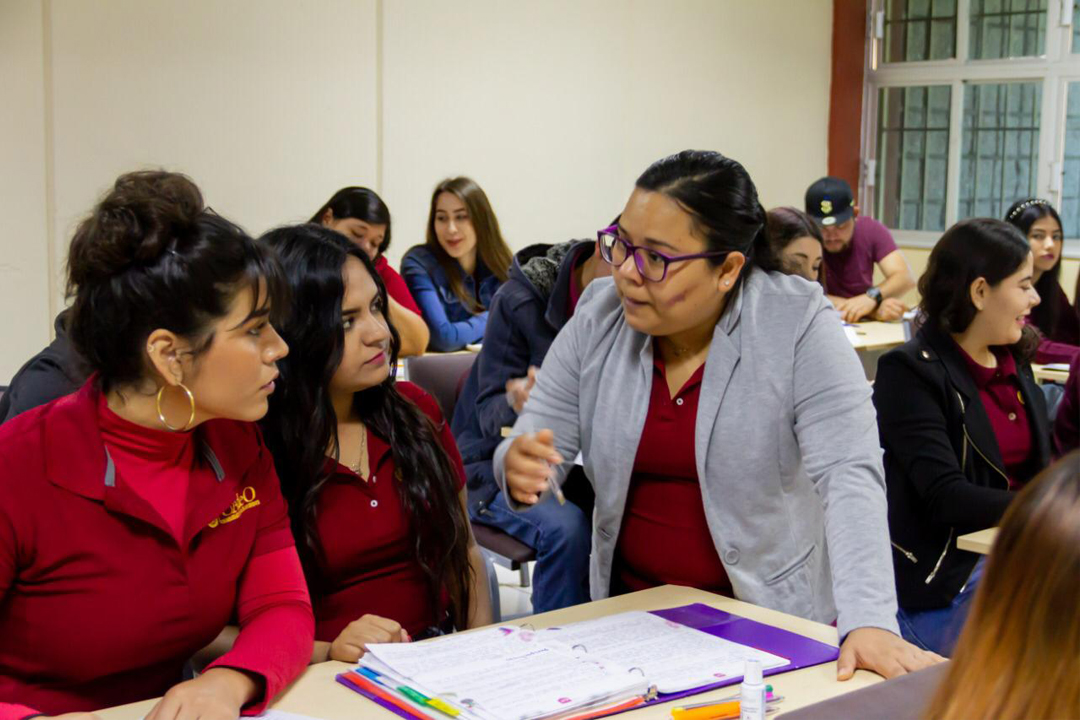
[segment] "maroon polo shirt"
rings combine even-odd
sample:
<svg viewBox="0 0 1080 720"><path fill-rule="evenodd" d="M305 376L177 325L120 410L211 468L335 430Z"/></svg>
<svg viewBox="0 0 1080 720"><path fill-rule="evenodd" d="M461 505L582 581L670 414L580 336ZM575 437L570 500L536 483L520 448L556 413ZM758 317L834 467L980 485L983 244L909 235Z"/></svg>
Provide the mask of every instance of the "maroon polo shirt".
<svg viewBox="0 0 1080 720"><path fill-rule="evenodd" d="M332 475L320 492L317 502L317 531L322 549L321 574L313 593L317 641L333 642L348 624L367 613L395 620L414 637L429 627L441 625L447 617L448 597L444 591L437 601L432 598L427 579L413 552L415 537L410 517L402 502L402 484L413 480L399 476L390 445L368 429L369 477L366 482L342 464L327 459ZM402 381L395 384L397 391L418 405L439 429L438 436L455 469L455 476L445 479L458 493L465 486L465 472L454 438L435 401L416 385Z"/></svg>
<svg viewBox="0 0 1080 720"><path fill-rule="evenodd" d="M633 468L620 534L615 553L616 587L621 590L634 591L666 584L690 586L733 597L731 584L717 551L706 520L701 487L696 467L694 434L699 397L705 366L701 366L672 398L669 393L663 361L657 355L654 359L653 379L648 411Z"/></svg>
<svg viewBox="0 0 1080 720"><path fill-rule="evenodd" d="M960 347L960 352L978 389L981 402L991 423L1011 489L1017 489L1020 483L1015 479L1022 476L1024 467L1031 455L1033 443L1026 409L1022 397L1014 358L1007 350L995 346L992 351L998 363L996 368L988 368L979 364Z"/></svg>
<svg viewBox="0 0 1080 720"><path fill-rule="evenodd" d="M78 392L22 414L0 428L0 719L26 715L7 703L18 703L45 714L95 710L159 696L180 680L183 664L238 616L242 629L233 649L213 665L244 669L264 677L267 700L300 672L311 656L311 612L273 462L254 425L222 419L204 423L189 435L199 462L190 469L180 533L133 486L153 479L131 476L134 463L113 463L101 438L99 411L100 393L93 378Z"/></svg>
<svg viewBox="0 0 1080 720"><path fill-rule="evenodd" d="M874 265L898 248L890 232L883 224L869 217L860 216L855 219L854 231L851 242L843 251L837 253L823 252L823 260L826 270L825 277L827 294L847 298L863 294L873 285Z"/></svg>

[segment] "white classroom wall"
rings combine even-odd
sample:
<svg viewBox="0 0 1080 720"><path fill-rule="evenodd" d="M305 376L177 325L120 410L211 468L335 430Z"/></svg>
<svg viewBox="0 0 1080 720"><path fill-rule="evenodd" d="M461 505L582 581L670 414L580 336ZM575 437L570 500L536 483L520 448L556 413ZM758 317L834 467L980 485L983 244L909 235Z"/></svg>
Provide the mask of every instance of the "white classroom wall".
<svg viewBox="0 0 1080 720"><path fill-rule="evenodd" d="M743 162L756 180L765 205L799 204L806 185L826 171L832 0L553 0L536 4L517 0L150 0L0 0L0 149L0 307L4 308L0 347L0 385L49 339L52 317L62 306L64 254L76 222L123 170L160 166L188 173L201 186L211 207L257 234L280 223L305 220L339 186L362 183L378 189L393 211L392 263L422 237L431 187L443 177L467 173L487 190L511 247L588 236L621 210L634 179L653 159L689 147L721 150Z"/></svg>

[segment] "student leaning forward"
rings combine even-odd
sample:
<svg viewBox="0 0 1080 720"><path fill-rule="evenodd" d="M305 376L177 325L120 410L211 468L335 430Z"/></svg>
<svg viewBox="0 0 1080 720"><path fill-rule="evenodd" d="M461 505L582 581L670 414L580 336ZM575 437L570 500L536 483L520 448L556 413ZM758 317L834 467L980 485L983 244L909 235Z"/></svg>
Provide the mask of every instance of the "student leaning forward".
<svg viewBox="0 0 1080 720"><path fill-rule="evenodd" d="M69 258L69 288L74 297L69 329L74 346L94 373L79 391L20 415L0 428L0 719L82 713L163 695L146 720L225 720L260 711L306 665L312 649L313 625L310 603L272 460L253 423L264 414L286 346L269 322L269 315L283 306L283 279L277 262L239 228L204 207L198 188L184 176L160 171L124 174L74 235ZM238 619L241 630L232 648L193 680L181 681L185 661Z"/></svg>
<svg viewBox="0 0 1080 720"><path fill-rule="evenodd" d="M881 456L869 386L820 285L770 271L778 265L769 252L764 213L749 175L737 162L713 152L686 151L656 162L639 178L616 227L600 231L601 252L614 269L614 281L594 280L545 358L537 381L512 433L495 454L496 476L517 508L526 509L563 473L550 470L581 451L586 474L596 489L590 580L593 598L665 583L692 585L821 622L836 621L842 643L838 676L848 678L858 666L892 677L939 659L898 637Z"/></svg>

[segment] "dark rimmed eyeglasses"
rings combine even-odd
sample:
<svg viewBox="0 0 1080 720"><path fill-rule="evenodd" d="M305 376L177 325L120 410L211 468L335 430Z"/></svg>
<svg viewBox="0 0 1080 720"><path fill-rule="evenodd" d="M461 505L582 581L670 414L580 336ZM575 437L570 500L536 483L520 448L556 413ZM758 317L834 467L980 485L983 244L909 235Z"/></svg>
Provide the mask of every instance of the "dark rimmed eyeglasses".
<svg viewBox="0 0 1080 720"><path fill-rule="evenodd" d="M717 251L693 254L672 256L644 246L635 246L617 235L617 226L613 225L597 232L601 257L615 268L619 268L632 254L637 271L646 281L659 282L665 280L670 263L703 258L719 258L730 254L725 251Z"/></svg>

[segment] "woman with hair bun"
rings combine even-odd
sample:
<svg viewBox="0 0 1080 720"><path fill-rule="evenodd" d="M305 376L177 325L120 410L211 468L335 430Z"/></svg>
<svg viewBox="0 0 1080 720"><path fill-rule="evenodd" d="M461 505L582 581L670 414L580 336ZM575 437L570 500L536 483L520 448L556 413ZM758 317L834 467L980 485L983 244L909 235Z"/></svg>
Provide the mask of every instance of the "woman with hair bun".
<svg viewBox="0 0 1080 720"><path fill-rule="evenodd" d="M238 227L204 207L199 189L185 176L164 171L124 174L77 230L67 259L71 341L93 375L76 393L25 412L0 429L0 719L86 713L165 694L147 716L148 720L226 720L261 711L303 668L311 656L313 631L311 607L271 457L253 423L265 414L280 360L289 350L269 322L287 303L284 280L275 258ZM195 678L181 683L184 664L237 618L241 629L233 647Z"/></svg>
<svg viewBox="0 0 1080 720"><path fill-rule="evenodd" d="M751 179L741 164L716 152L685 151L657 161L639 177L617 224L598 232L601 255L613 268L613 280L593 280L548 352L524 410L494 456L495 477L516 509L527 509L566 474L564 462L581 452L585 473L596 489L590 588L593 599L668 583L702 588L817 621L837 623L841 648L837 674L847 680L859 666L892 677L938 660L899 638L888 543L884 481L870 392L858 360L820 286L778 273L766 228L766 215Z"/></svg>

